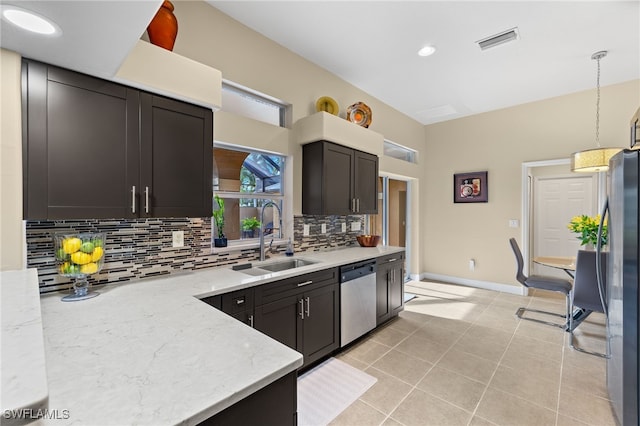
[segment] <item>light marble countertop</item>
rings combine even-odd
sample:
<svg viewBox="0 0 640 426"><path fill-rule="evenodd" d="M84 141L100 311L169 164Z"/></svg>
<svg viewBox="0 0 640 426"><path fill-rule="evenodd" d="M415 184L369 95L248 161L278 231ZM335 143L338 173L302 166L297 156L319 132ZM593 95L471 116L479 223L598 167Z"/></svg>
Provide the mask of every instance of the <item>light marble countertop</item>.
<svg viewBox="0 0 640 426"><path fill-rule="evenodd" d="M21 422L5 417L6 410L17 410L22 409L35 411L47 408L48 391L45 364L43 333L37 272L34 268L26 270L0 272L1 340L0 374L1 378L0 399L3 425L20 424Z"/></svg>
<svg viewBox="0 0 640 426"><path fill-rule="evenodd" d="M58 418L40 422L44 424L114 425L133 424L195 424L230 406L302 365L302 355L197 299L405 250L396 247L357 248L324 252L300 253L293 257L318 262L311 265L280 272L255 276L225 268L212 268L102 287L98 297L78 302L61 302L59 293L37 296L37 278L30 300L21 301L27 305L40 302L42 310L41 324L44 335L44 355L47 381L29 395L36 402L48 385L48 408ZM4 403L5 354L10 359L19 359L26 353L39 351L32 342L9 350L18 352L6 354L3 336L3 408L14 408ZM3 335L5 327L5 303L4 272L3 275ZM255 265L281 260L275 258Z"/></svg>

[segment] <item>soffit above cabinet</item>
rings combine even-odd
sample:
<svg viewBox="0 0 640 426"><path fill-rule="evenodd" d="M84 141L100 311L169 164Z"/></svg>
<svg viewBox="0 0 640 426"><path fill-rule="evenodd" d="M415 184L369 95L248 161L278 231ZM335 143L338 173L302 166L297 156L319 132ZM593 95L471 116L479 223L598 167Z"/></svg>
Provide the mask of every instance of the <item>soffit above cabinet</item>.
<svg viewBox="0 0 640 426"><path fill-rule="evenodd" d="M119 82L145 90L216 110L221 106L221 97L222 79L221 72L218 70L144 41L140 39L125 60L113 79Z"/></svg>
<svg viewBox="0 0 640 426"><path fill-rule="evenodd" d="M294 140L300 145L321 140L329 141L355 149L373 154L379 157L383 155L384 136L380 134L334 115L321 111L298 120L294 125Z"/></svg>
<svg viewBox="0 0 640 426"><path fill-rule="evenodd" d="M19 53L22 57L31 59L105 79L111 79L148 25L163 2L162 0L132 0L124 2L104 1L61 1L39 0L1 0L2 5L13 5L34 12L56 23L62 32L55 36L43 36L27 32L3 20L0 24L0 47Z"/></svg>

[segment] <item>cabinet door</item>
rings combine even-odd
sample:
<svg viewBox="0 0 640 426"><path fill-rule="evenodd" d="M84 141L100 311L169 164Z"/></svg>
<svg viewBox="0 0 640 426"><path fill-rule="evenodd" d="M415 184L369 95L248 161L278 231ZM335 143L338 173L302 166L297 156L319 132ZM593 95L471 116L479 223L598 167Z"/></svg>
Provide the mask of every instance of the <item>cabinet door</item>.
<svg viewBox="0 0 640 426"><path fill-rule="evenodd" d="M279 300L255 307L255 315L254 328L295 350L301 351L302 341L302 323L301 318L303 306L301 305L302 297L298 296L290 296Z"/></svg>
<svg viewBox="0 0 640 426"><path fill-rule="evenodd" d="M374 155L358 151L355 151L354 158L354 176L353 180L354 190L354 196L357 200L356 209L359 214L378 214L378 192L377 188L378 178L378 157Z"/></svg>
<svg viewBox="0 0 640 426"><path fill-rule="evenodd" d="M378 266L376 277L376 305L377 325L379 325L386 321L390 318L389 288L390 270L390 265L383 264Z"/></svg>
<svg viewBox="0 0 640 426"><path fill-rule="evenodd" d="M210 216L212 208L212 191L213 133L212 111L204 108L159 96L141 93L141 150L142 154L140 195L142 215L158 217L196 217Z"/></svg>
<svg viewBox="0 0 640 426"><path fill-rule="evenodd" d="M394 263L389 272L390 277L389 284L389 308L391 316L394 316L404 309L404 271L402 261Z"/></svg>
<svg viewBox="0 0 640 426"><path fill-rule="evenodd" d="M338 284L323 287L303 294L304 310L304 319L302 320L303 330L303 337L302 352L304 356L304 365L307 365L330 353L339 347L339 289Z"/></svg>
<svg viewBox="0 0 640 426"><path fill-rule="evenodd" d="M352 213L353 187L353 182L352 178L354 171L353 166L353 150L337 145L329 143L325 143L324 150L323 179L323 197L324 203L323 214L347 215Z"/></svg>
<svg viewBox="0 0 640 426"><path fill-rule="evenodd" d="M24 120L23 147L24 181L24 218L31 219L118 218L136 216L133 187L138 185L139 163L138 132L139 91L106 81L25 59L23 63L23 116Z"/></svg>
<svg viewBox="0 0 640 426"><path fill-rule="evenodd" d="M352 183L353 169L353 150L342 146L323 141L303 145L302 209L303 214L321 215L326 214L347 215L352 213L353 187Z"/></svg>

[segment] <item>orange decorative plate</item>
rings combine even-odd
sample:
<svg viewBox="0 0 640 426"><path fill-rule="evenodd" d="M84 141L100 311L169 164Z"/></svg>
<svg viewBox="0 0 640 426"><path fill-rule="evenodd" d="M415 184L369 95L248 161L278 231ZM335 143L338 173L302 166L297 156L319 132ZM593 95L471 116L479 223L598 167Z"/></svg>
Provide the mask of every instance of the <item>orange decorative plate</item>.
<svg viewBox="0 0 640 426"><path fill-rule="evenodd" d="M372 118L372 114L371 110L367 105L362 102L357 102L347 108L347 120L366 128L368 128L371 122Z"/></svg>

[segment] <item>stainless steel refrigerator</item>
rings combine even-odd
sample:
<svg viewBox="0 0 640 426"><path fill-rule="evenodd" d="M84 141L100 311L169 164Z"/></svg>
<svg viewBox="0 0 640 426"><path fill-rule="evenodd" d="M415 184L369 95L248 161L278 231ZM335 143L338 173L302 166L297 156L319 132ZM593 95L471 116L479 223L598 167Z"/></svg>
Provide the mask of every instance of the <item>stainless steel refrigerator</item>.
<svg viewBox="0 0 640 426"><path fill-rule="evenodd" d="M609 258L606 271L607 282L606 295L608 313L607 326L607 334L610 356L607 360L607 385L614 412L619 424L627 426L640 424L639 403L639 362L638 358L639 326L638 308L640 303L639 296L639 250L640 170L639 151L624 150L611 158L609 174L609 217L608 221L609 241Z"/></svg>

